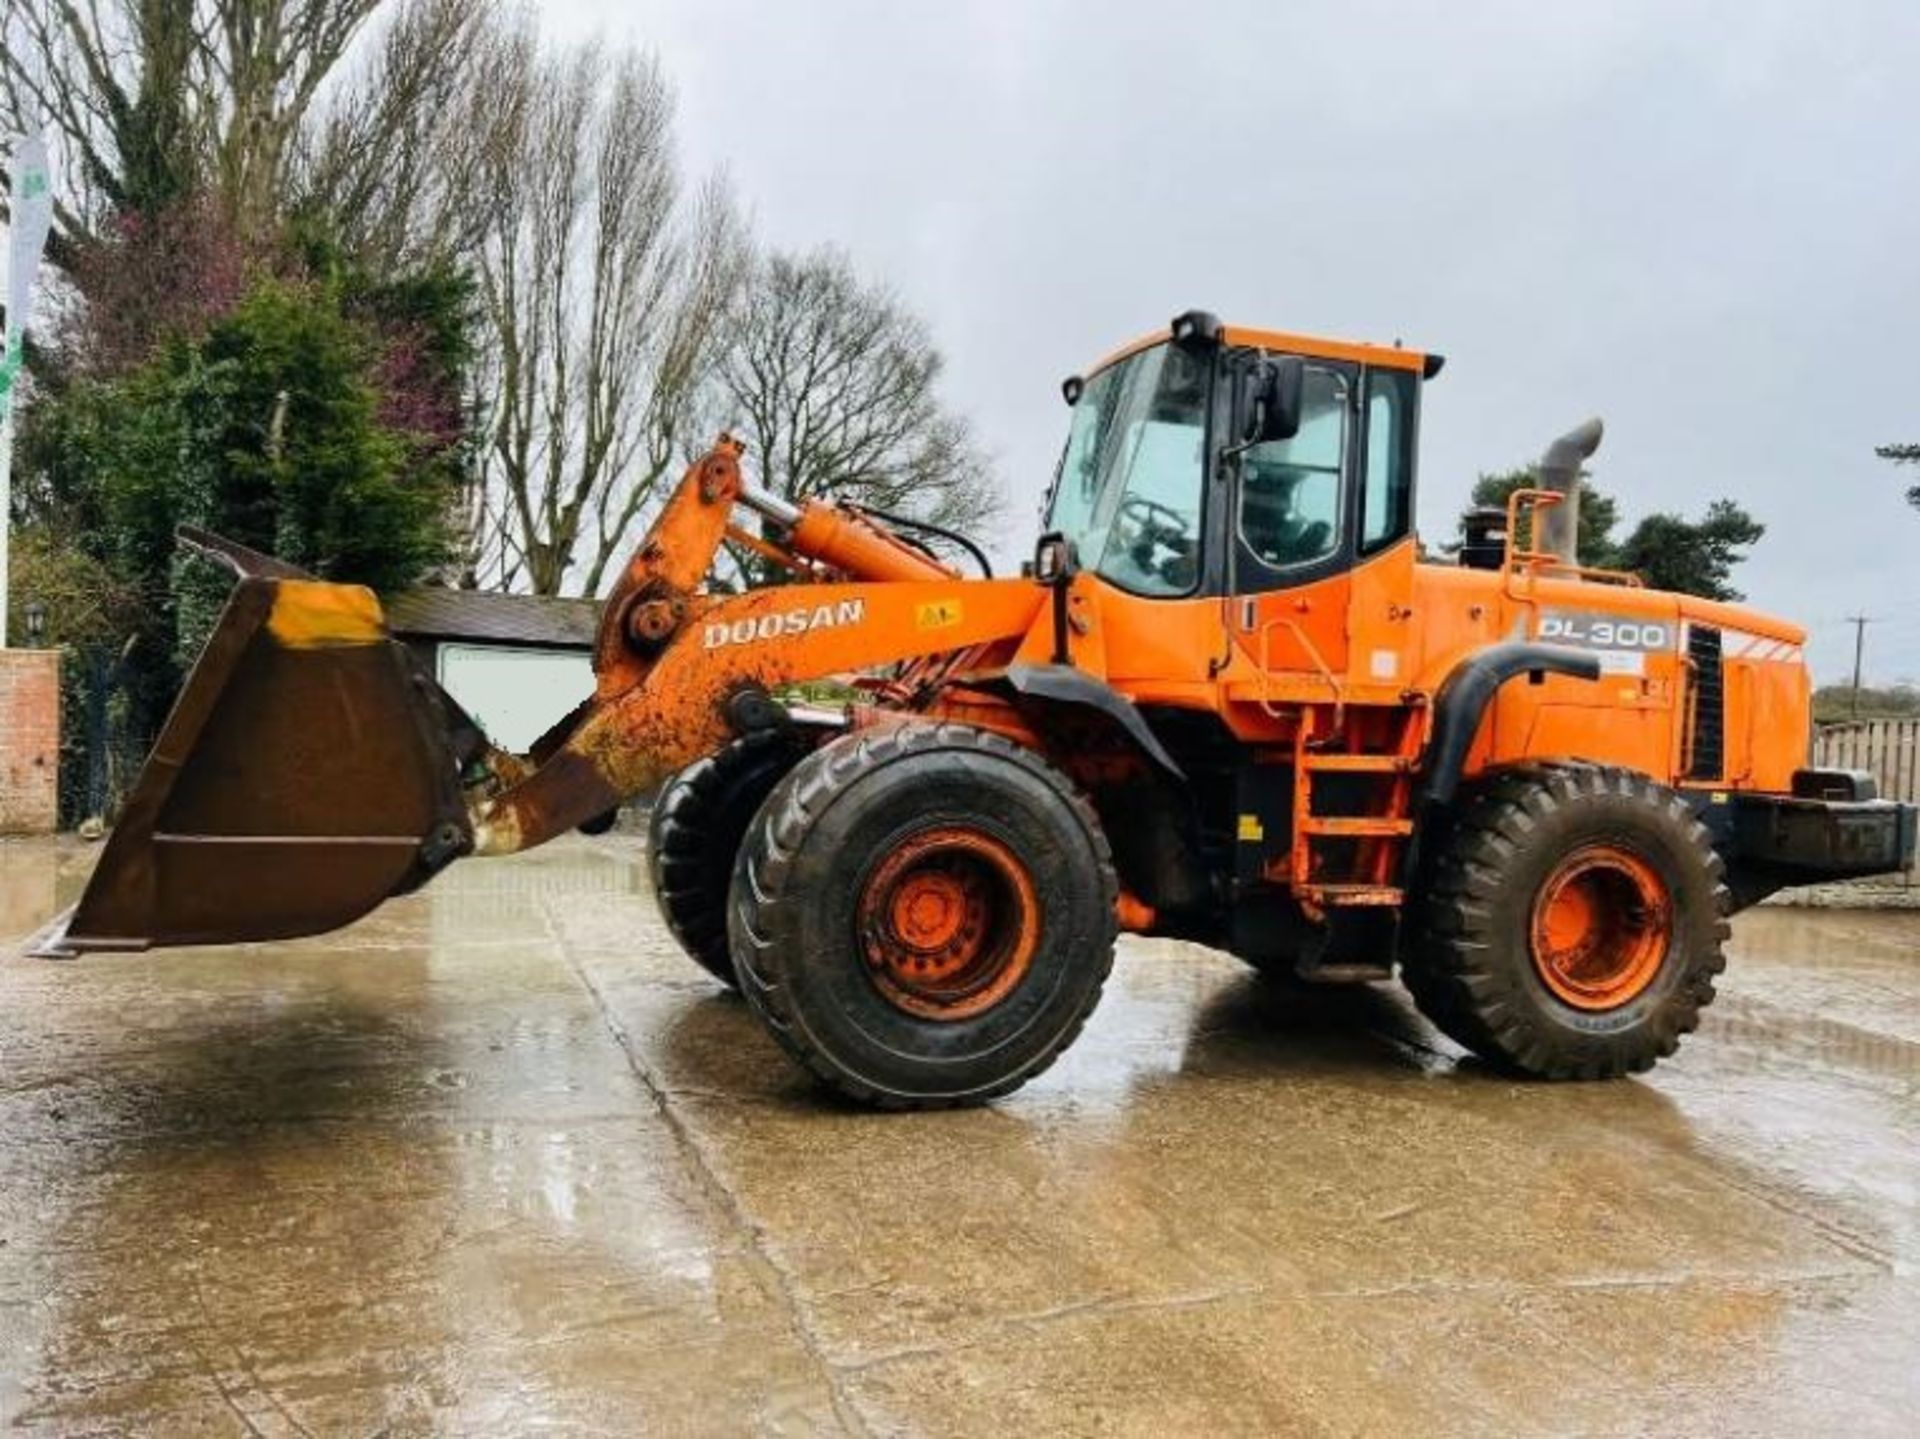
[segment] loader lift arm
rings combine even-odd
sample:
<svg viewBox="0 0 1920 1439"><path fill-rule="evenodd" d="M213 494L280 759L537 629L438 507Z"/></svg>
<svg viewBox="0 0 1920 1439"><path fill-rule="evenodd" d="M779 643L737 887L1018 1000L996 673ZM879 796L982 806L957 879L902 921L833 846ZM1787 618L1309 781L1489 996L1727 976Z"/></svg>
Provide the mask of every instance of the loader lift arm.
<svg viewBox="0 0 1920 1439"><path fill-rule="evenodd" d="M536 846L659 782L739 733L778 721L768 691L782 685L1020 638L1043 606L1043 593L1029 582L968 580L855 511L815 500L796 506L747 485L740 471L741 446L725 437L691 468L626 567L603 611L595 652L596 690L559 746L530 775L473 810L474 852L501 855ZM844 581L773 587L722 598L699 592L738 507L745 506L786 531L788 567L846 576Z"/></svg>

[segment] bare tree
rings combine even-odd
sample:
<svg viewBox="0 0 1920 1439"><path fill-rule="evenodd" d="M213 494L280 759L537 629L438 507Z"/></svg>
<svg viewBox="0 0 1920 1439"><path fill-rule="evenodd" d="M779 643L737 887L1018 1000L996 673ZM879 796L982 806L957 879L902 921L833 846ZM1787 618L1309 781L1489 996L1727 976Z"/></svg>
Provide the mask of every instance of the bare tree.
<svg viewBox="0 0 1920 1439"><path fill-rule="evenodd" d="M154 213L196 189L212 195L244 233L265 225L277 214L298 136L361 26L383 0L7 0L0 58L0 123L16 129L48 124L68 173L50 255L56 265L67 265L106 217L124 213Z"/></svg>
<svg viewBox="0 0 1920 1439"><path fill-rule="evenodd" d="M291 168L296 208L326 216L335 234L360 255L403 266L456 253L477 240L473 199L483 152L468 128L479 96L500 81L499 64L513 49L495 0L410 0L395 9L368 42L366 59L327 96L315 119L303 132Z"/></svg>
<svg viewBox="0 0 1920 1439"><path fill-rule="evenodd" d="M731 325L723 372L727 395L760 465L765 485L792 499L832 494L859 504L963 530L979 526L999 513L1002 493L964 418L944 408L937 390L944 362L923 321L909 313L885 287L862 281L844 254L827 248L802 255L772 254L758 263Z"/></svg>
<svg viewBox="0 0 1920 1439"><path fill-rule="evenodd" d="M490 355L482 383L490 405L481 481L472 499L474 578L545 594L596 591L663 479L689 451L713 362L712 342L745 268L744 230L723 185L715 181L685 199L672 145L672 95L655 61L635 53L611 58L592 48L549 54L525 28L508 34L492 56L468 123L484 145L474 199L481 221L475 263L489 326Z"/></svg>
<svg viewBox="0 0 1920 1439"><path fill-rule="evenodd" d="M294 144L324 82L344 56L358 29L382 0L213 0L205 29L207 61L202 80L211 131L209 138L214 167L214 191L228 203L245 230L265 224L276 216Z"/></svg>

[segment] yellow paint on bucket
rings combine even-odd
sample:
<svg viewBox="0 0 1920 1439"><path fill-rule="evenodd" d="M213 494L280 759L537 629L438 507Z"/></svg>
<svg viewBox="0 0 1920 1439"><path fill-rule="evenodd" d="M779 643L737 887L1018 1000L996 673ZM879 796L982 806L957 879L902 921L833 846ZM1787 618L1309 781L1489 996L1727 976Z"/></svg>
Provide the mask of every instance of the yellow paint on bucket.
<svg viewBox="0 0 1920 1439"><path fill-rule="evenodd" d="M268 630L281 645L293 649L378 643L387 638L383 614L376 596L365 587L312 581L280 580L268 622Z"/></svg>

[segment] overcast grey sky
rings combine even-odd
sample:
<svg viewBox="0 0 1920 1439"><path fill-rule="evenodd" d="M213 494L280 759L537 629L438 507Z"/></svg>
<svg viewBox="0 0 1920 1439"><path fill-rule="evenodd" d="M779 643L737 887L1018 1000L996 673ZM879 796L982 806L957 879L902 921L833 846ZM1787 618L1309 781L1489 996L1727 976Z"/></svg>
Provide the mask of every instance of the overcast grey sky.
<svg viewBox="0 0 1920 1439"><path fill-rule="evenodd" d="M1477 471L1518 465L1590 412L1609 425L1594 475L1633 515L1737 496L1770 530L1739 578L1753 602L1809 624L1823 679L1851 664L1851 611L1882 617L1867 633L1870 673L1920 678L1920 514L1901 502L1906 476L1872 456L1875 443L1920 437L1920 7L1912 0L1805 3L1377 3L881 0L542 0L554 34L636 41L658 52L679 88L683 151L695 170L724 165L771 243L839 243L928 317L951 361L949 393L995 453L1013 499L1002 551L1022 551L1064 431L1057 383L1114 344L1195 305L1250 323L1441 350L1451 362L1426 399L1420 515L1423 534L1444 539Z"/></svg>

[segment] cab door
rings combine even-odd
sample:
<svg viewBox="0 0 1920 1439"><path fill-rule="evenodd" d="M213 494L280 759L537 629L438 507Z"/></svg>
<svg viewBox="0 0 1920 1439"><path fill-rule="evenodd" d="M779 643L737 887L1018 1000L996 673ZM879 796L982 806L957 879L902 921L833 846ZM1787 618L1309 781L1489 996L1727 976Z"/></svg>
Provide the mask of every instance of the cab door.
<svg viewBox="0 0 1920 1439"><path fill-rule="evenodd" d="M1292 438L1250 446L1238 455L1226 540L1230 627L1235 644L1256 667L1267 674L1323 678L1331 689L1343 680L1349 665L1347 613L1355 548L1354 521L1355 457L1359 450L1361 368L1351 363L1310 358L1306 361L1299 430ZM1237 382L1244 387L1251 370L1250 365Z"/></svg>
<svg viewBox="0 0 1920 1439"><path fill-rule="evenodd" d="M1231 630L1242 653L1266 674L1320 678L1331 689L1349 677L1404 683L1410 671L1400 635L1381 641L1375 608L1403 615L1411 546L1418 380L1414 372L1317 358L1307 360L1300 430L1289 440L1257 445L1240 455L1228 542Z"/></svg>

